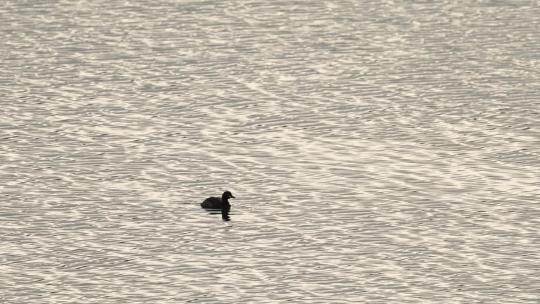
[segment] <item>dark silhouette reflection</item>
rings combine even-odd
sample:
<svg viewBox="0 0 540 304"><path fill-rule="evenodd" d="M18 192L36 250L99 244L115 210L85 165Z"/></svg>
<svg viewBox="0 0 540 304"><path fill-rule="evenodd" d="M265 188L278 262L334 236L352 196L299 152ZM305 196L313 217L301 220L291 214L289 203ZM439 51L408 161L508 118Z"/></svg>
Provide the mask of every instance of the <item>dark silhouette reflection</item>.
<svg viewBox="0 0 540 304"><path fill-rule="evenodd" d="M219 209L203 208L204 209L210 214L212 215L216 215L221 214L222 219L225 221L230 221L230 206Z"/></svg>
<svg viewBox="0 0 540 304"><path fill-rule="evenodd" d="M222 219L225 221L230 221L229 213L230 211L230 205L226 206L223 206L221 210Z"/></svg>
<svg viewBox="0 0 540 304"><path fill-rule="evenodd" d="M206 210L211 214L217 214L221 213L223 221L230 221L230 217L229 215L231 207L229 200L231 198L235 198L230 191L225 191L222 195L222 197L210 197L206 199L201 203L201 207Z"/></svg>

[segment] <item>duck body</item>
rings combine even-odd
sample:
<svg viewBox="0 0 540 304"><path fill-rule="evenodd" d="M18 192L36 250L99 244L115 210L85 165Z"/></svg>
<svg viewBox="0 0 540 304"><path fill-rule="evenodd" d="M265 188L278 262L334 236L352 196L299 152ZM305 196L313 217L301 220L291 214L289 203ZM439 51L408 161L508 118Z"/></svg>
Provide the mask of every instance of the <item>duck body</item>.
<svg viewBox="0 0 540 304"><path fill-rule="evenodd" d="M222 195L222 197L211 197L207 198L201 203L201 207L207 209L219 209L230 210L230 207L229 198L234 198L234 197L230 191L225 191Z"/></svg>
<svg viewBox="0 0 540 304"><path fill-rule="evenodd" d="M219 197L209 197L202 202L201 205L202 208L211 209L221 209L224 204L223 203L222 199Z"/></svg>

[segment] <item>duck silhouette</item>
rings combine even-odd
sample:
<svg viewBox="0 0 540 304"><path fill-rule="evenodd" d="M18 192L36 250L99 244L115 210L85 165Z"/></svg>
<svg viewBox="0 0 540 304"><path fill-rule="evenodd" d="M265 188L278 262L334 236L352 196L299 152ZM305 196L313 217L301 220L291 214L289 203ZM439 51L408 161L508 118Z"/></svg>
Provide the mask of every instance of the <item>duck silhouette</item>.
<svg viewBox="0 0 540 304"><path fill-rule="evenodd" d="M211 197L207 198L201 203L201 207L205 209L221 209L222 218L227 221L230 219L228 214L229 214L231 206L229 202L230 197L231 198L235 198L230 191L224 191L221 197Z"/></svg>

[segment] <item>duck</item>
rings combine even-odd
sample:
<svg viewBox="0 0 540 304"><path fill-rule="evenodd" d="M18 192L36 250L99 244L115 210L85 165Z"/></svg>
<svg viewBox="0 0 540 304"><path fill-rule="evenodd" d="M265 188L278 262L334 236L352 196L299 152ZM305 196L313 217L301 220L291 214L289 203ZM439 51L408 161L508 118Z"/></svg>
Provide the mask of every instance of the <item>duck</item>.
<svg viewBox="0 0 540 304"><path fill-rule="evenodd" d="M201 203L201 207L207 209L227 209L227 212L230 208L229 198L235 198L231 192L229 191L224 191L220 199L220 197L211 197L207 198Z"/></svg>

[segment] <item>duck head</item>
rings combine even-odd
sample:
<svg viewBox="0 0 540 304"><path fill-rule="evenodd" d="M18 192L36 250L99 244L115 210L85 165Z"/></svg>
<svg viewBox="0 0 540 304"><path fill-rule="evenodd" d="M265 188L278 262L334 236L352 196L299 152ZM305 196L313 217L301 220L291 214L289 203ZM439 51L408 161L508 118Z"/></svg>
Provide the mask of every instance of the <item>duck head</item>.
<svg viewBox="0 0 540 304"><path fill-rule="evenodd" d="M225 191L222 195L222 200L226 201L227 200L230 198L235 198L230 191Z"/></svg>

